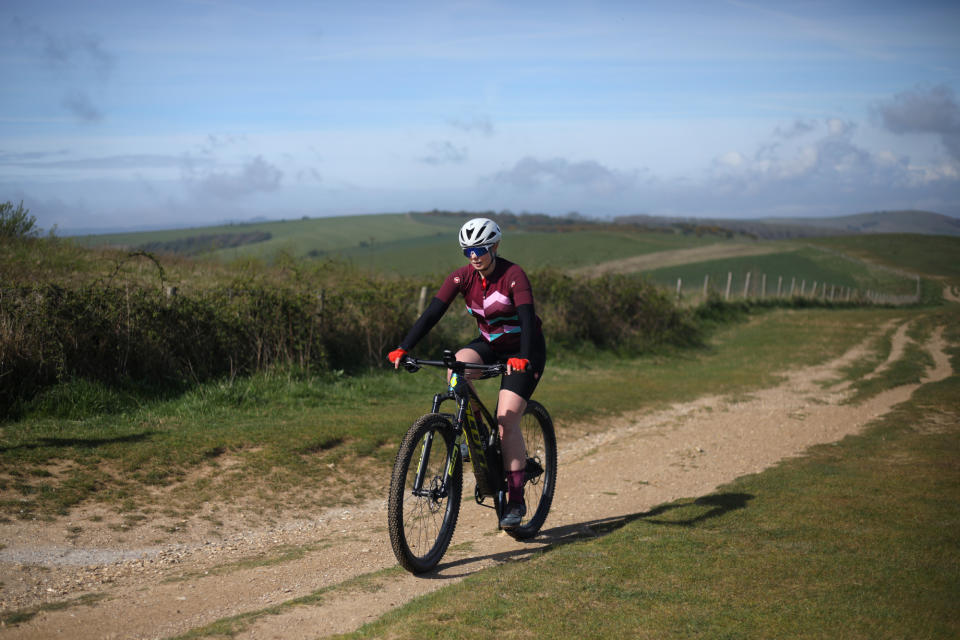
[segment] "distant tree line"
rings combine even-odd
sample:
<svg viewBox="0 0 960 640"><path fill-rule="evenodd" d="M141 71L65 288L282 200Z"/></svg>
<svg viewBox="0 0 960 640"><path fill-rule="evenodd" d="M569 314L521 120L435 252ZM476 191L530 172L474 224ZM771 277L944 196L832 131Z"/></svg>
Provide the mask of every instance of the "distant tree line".
<svg viewBox="0 0 960 640"><path fill-rule="evenodd" d="M219 249L232 248L267 241L272 238L272 233L264 231L250 231L252 232L238 233L207 234L192 236L166 241L157 241L140 244L136 248L146 252L159 253L168 253L184 255L197 255L214 251Z"/></svg>
<svg viewBox="0 0 960 640"><path fill-rule="evenodd" d="M630 216L618 217L612 221L588 218L574 211L560 216L524 212L517 214L507 210L498 212L490 211L473 212L436 210L420 213L410 212L414 215L467 219L475 217L488 217L502 226L540 232L572 232L588 230L610 230L620 232L627 230L639 233L694 234L698 236L707 235L730 238L739 235L755 235L720 226L708 224L694 223L672 219L650 218L646 216Z"/></svg>

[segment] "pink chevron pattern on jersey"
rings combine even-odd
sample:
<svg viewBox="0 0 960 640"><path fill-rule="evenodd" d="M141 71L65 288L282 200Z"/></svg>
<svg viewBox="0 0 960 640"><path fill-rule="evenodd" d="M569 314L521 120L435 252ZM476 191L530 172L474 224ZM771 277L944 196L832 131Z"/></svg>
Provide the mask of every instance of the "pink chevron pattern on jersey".
<svg viewBox="0 0 960 640"><path fill-rule="evenodd" d="M505 259L498 256L495 268L487 280L470 265L459 268L447 277L436 296L442 302L449 304L458 293L463 295L467 312L476 319L479 333L498 351L513 353L519 350L521 329L517 307L523 304L533 304L533 299L529 281L521 268ZM540 319L536 318L536 325L533 330L540 332Z"/></svg>

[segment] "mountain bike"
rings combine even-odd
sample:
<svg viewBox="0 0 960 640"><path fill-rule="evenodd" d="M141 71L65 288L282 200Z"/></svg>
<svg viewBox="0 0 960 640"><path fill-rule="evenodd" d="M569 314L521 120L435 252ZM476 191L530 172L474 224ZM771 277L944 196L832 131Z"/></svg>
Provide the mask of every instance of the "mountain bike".
<svg viewBox="0 0 960 640"><path fill-rule="evenodd" d="M411 573L427 572L437 565L450 544L458 518L463 486L463 464L465 459L471 462L476 483L474 497L477 504L495 509L498 524L507 503L507 487L497 423L466 378L477 380L506 375L506 364L485 365L457 361L451 351L444 351L442 361L421 360L405 355L402 365L413 374L423 366L442 367L451 371L448 391L434 395L432 410L414 422L402 440L393 469L388 499L388 527L392 546L399 563ZM553 422L546 409L536 401L529 400L520 424L527 451L523 491L528 513L516 528L504 529L515 539L521 540L535 537L546 520L553 498L557 474L557 449ZM454 401L454 413L441 413L441 404Z"/></svg>

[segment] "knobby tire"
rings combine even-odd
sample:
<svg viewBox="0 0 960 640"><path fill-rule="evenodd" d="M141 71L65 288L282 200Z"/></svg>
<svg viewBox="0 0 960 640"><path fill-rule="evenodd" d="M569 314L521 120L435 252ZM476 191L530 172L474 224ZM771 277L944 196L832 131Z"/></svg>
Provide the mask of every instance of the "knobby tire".
<svg viewBox="0 0 960 640"><path fill-rule="evenodd" d="M392 547L399 562L408 572L421 573L433 569L439 562L449 545L457 522L462 493L462 461L455 440L453 428L448 419L438 414L427 414L419 419L410 427L401 443L393 469L388 502L388 526ZM414 495L413 490L422 454L424 440L428 433L434 434L429 457L423 461L426 466L423 487L430 495ZM451 455L455 457L445 496L440 494L440 484Z"/></svg>

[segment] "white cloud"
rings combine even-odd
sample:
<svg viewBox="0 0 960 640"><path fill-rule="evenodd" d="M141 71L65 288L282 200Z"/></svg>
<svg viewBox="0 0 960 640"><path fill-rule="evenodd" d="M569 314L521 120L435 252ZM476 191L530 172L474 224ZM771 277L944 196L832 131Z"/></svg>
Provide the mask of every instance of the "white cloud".
<svg viewBox="0 0 960 640"><path fill-rule="evenodd" d="M736 151L729 151L716 159L714 163L720 167L736 169L742 167L746 164L746 160L743 155Z"/></svg>
<svg viewBox="0 0 960 640"><path fill-rule="evenodd" d="M503 185L522 190L533 190L555 188L572 188L598 194L609 194L626 190L637 184L637 172L613 170L593 160L571 162L562 158L554 158L543 160L530 156L521 159L510 169L482 178L481 182L496 185Z"/></svg>
<svg viewBox="0 0 960 640"><path fill-rule="evenodd" d="M210 197L226 200L234 200L260 192L271 192L279 189L283 172L260 156L256 156L234 172L224 171L205 171L199 172L191 164L184 167L183 181L192 192L201 197Z"/></svg>

